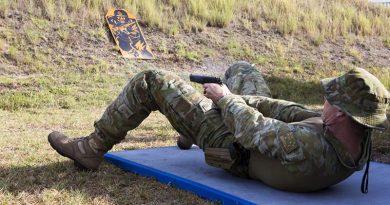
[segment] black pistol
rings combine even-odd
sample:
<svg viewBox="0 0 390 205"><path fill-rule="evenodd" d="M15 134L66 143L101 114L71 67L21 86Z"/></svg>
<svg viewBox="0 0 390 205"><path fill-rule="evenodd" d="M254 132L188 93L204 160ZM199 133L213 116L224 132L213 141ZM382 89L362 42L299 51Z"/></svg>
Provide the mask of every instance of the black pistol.
<svg viewBox="0 0 390 205"><path fill-rule="evenodd" d="M201 84L210 83L223 84L223 83L220 77L207 76L201 75L196 75L190 74L190 81L193 82L199 83Z"/></svg>

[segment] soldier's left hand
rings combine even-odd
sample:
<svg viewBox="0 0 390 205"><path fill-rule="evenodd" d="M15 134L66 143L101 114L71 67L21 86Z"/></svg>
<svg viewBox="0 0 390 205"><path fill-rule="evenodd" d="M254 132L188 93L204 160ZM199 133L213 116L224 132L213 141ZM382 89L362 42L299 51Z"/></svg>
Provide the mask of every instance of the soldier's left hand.
<svg viewBox="0 0 390 205"><path fill-rule="evenodd" d="M230 90L228 89L226 85L222 84L223 85L211 83L205 83L204 85L203 83L204 92L204 96L210 99L215 103L217 103L219 99L226 95L231 94Z"/></svg>

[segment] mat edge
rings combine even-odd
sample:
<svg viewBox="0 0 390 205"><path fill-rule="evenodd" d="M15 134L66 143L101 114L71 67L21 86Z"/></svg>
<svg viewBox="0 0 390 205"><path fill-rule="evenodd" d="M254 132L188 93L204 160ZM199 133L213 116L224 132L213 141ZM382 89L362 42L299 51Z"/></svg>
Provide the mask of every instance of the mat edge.
<svg viewBox="0 0 390 205"><path fill-rule="evenodd" d="M128 160L122 158L110 153L108 153L103 156L107 161L125 170L130 171L143 176L150 177L154 177L158 181L169 185L173 185L184 190L194 193L203 198L213 201L217 201L225 205L237 204L248 205L254 205L256 204L232 195L215 189L199 183L191 181L181 177L162 171Z"/></svg>

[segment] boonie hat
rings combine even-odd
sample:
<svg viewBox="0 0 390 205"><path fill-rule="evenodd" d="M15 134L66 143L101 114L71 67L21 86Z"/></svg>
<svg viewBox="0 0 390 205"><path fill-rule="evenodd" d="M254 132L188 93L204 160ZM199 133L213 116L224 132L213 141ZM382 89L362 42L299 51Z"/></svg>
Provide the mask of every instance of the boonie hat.
<svg viewBox="0 0 390 205"><path fill-rule="evenodd" d="M325 97L329 103L341 110L354 119L358 123L370 128L377 129L383 129L388 128L390 124L386 116L386 110L390 101L390 94L381 82L377 78L367 71L361 68L354 68L340 77L330 78L321 80L321 83L325 92Z"/></svg>

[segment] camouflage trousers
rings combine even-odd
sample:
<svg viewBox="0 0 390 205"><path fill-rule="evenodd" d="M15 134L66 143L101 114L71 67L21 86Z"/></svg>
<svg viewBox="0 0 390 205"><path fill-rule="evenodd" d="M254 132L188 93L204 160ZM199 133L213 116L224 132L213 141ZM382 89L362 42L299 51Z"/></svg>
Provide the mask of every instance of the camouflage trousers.
<svg viewBox="0 0 390 205"><path fill-rule="evenodd" d="M109 149L115 144L119 143L126 136L127 132L137 127L151 112L157 110L167 117L167 118L176 131L182 135L191 138L194 143L203 149L207 147L217 147L224 148L229 146L234 140L234 136L228 130L224 123L220 112L218 108L214 106L211 100L205 97L191 86L174 74L160 70L147 70L137 74L133 77L113 103L107 108L101 118L95 122L96 131L100 134L102 143ZM243 95L252 95L271 96L270 90L259 71L247 62L239 62L230 66L223 77L225 83L232 93Z"/></svg>

